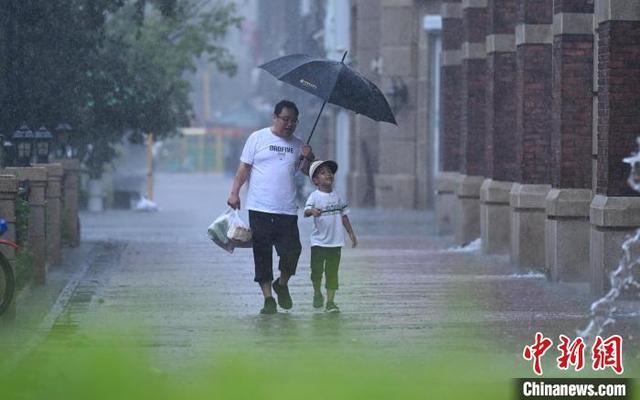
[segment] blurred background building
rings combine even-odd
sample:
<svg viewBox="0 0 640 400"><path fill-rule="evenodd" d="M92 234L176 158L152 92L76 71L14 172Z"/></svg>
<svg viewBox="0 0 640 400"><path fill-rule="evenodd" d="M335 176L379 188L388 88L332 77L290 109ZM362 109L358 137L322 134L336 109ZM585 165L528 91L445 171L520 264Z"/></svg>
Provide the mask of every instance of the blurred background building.
<svg viewBox="0 0 640 400"><path fill-rule="evenodd" d="M238 9L245 19L240 30L230 35L228 43L239 65L237 76L230 78L216 72L203 60L192 78L195 114L191 130L184 130L184 136L168 142L163 154L170 158L160 164L167 170L202 171L235 171L244 139L253 131L270 124L273 105L283 97L296 102L301 112L297 134L306 141L322 103L319 99L278 81L272 76L258 68L260 64L286 54L301 53L338 60L348 51L346 62L377 84L386 95L396 115L398 126L375 122L329 104L325 108L311 143L317 157L335 159L340 165L336 187L355 206L402 208L428 208L433 206L435 175L438 169L440 29L440 1L276 0L267 1L238 0Z"/></svg>

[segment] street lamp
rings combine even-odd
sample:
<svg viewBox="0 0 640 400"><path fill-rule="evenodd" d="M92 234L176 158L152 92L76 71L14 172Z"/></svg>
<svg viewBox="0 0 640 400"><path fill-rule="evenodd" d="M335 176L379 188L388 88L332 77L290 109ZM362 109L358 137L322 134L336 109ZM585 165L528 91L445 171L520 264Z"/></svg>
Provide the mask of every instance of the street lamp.
<svg viewBox="0 0 640 400"><path fill-rule="evenodd" d="M15 161L15 152L13 144L10 139L10 138L3 135L0 140L1 140L2 150L2 167L13 166Z"/></svg>
<svg viewBox="0 0 640 400"><path fill-rule="evenodd" d="M38 163L48 163L49 159L50 149L50 145L53 140L52 134L42 125L34 134L35 138L35 150L36 159Z"/></svg>
<svg viewBox="0 0 640 400"><path fill-rule="evenodd" d="M16 160L17 166L29 166L32 154L32 143L35 138L33 131L31 131L27 125L23 123L23 125L14 132L12 136L12 140L16 153Z"/></svg>
<svg viewBox="0 0 640 400"><path fill-rule="evenodd" d="M63 122L58 124L54 130L55 134L56 144L56 158L68 158L72 156L71 149L69 144L71 133L73 129L68 123Z"/></svg>

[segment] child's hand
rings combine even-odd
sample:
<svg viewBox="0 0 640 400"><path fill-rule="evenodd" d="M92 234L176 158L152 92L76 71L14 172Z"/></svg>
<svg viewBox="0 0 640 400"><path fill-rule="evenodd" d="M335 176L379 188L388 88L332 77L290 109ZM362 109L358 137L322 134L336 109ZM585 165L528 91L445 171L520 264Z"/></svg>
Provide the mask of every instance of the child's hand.
<svg viewBox="0 0 640 400"><path fill-rule="evenodd" d="M358 247L357 246L358 242L356 237L354 233L352 232L348 234L352 243L352 248Z"/></svg>
<svg viewBox="0 0 640 400"><path fill-rule="evenodd" d="M321 210L317 208L312 208L309 210L312 216L316 217L320 217L321 215Z"/></svg>

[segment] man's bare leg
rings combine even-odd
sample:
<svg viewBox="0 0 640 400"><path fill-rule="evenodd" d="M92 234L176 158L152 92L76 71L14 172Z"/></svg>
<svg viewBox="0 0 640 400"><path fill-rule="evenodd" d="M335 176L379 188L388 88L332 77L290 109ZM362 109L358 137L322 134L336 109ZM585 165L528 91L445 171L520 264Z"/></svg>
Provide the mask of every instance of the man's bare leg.
<svg viewBox="0 0 640 400"><path fill-rule="evenodd" d="M261 282L260 285L264 298L272 297L271 281L267 281L265 282Z"/></svg>

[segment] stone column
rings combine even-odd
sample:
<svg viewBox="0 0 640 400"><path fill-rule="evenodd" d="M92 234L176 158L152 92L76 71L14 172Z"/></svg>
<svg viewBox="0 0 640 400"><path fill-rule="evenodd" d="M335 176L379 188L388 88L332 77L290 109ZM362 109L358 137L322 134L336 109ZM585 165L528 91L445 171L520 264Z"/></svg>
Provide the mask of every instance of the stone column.
<svg viewBox="0 0 640 400"><path fill-rule="evenodd" d="M456 226L457 211L456 207L457 201L456 190L459 177L459 173L455 172L440 172L436 178L436 197L435 201L436 221L436 233L439 235L450 235L454 233L454 228Z"/></svg>
<svg viewBox="0 0 640 400"><path fill-rule="evenodd" d="M519 183L513 186L510 196L511 218L511 261L522 267L543 269L545 265L545 199L550 188L550 140L552 113L552 76L552 0L523 0L519 2L519 18L516 27L516 51L517 55L516 72L516 136L517 140L516 151L519 168Z"/></svg>
<svg viewBox="0 0 640 400"><path fill-rule="evenodd" d="M28 247L32 251L33 255L34 282L41 285L46 283L47 269L47 264L46 251L47 251L45 230L46 226L45 196L47 184L47 172L46 168L40 167L12 167L4 169L4 173L14 175L18 181L29 180L29 201L30 211L28 229Z"/></svg>
<svg viewBox="0 0 640 400"><path fill-rule="evenodd" d="M61 164L57 163L51 164L36 164L35 167L42 167L47 169L48 180L46 191L46 228L47 250L47 262L51 264L57 264L62 261L61 244L61 233L62 229L61 222L61 182L63 174L63 168Z"/></svg>
<svg viewBox="0 0 640 400"><path fill-rule="evenodd" d="M487 66L486 115L486 128L485 155L487 179L482 184L480 196L480 216L482 251L487 254L508 253L510 240L510 218L509 193L517 177L515 173L517 169L516 158L516 139L514 134L516 126L515 66L516 62L515 43L515 28L517 9L516 0L488 0L488 30L486 40Z"/></svg>
<svg viewBox="0 0 640 400"><path fill-rule="evenodd" d="M61 230L61 239L63 244L67 246L75 247L79 246L80 240L80 230L78 214L79 210L79 178L80 164L77 159L64 159L56 161L61 164L63 169L62 188Z"/></svg>
<svg viewBox="0 0 640 400"><path fill-rule="evenodd" d="M375 186L375 203L378 207L411 209L416 207L417 163L418 133L416 129L417 107L417 83L418 79L417 64L410 61L418 52L417 28L420 20L413 1L381 1L380 18L380 44L383 63L382 74L382 90L386 91L402 83L406 85L407 93L406 104L402 104L394 110L398 127L384 123L379 124L379 154L378 158L379 168L374 178Z"/></svg>
<svg viewBox="0 0 640 400"><path fill-rule="evenodd" d="M484 145L485 141L485 114L486 66L486 0L463 0L462 6L463 12L462 74L461 152L461 174L456 191L456 195L458 199L458 216L455 237L457 243L464 244L480 237L480 189L485 173Z"/></svg>
<svg viewBox="0 0 640 400"><path fill-rule="evenodd" d="M348 198L351 205L355 207L370 207L375 205L375 186L374 177L378 170L379 129L382 124L365 117L355 116L353 124L354 128L349 147L354 150L350 156L349 189ZM383 64L380 52L380 0L355 0L351 2L354 13L352 17L354 35L352 37L353 48L351 49L350 58L360 66L365 66L362 72L377 85L381 88L381 75Z"/></svg>
<svg viewBox="0 0 640 400"><path fill-rule="evenodd" d="M551 141L552 145L552 188L547 198L545 264L553 281L589 281L589 205L592 199L591 184L592 176L591 172L593 80L593 2L589 0L555 0L554 5L553 34L553 125Z"/></svg>
<svg viewBox="0 0 640 400"><path fill-rule="evenodd" d="M589 268L589 238L590 234L589 221L589 207L592 197L592 191L588 189L562 189L552 188L546 198L546 214L545 237L546 242L545 257L545 263L549 274L549 278L553 281L579 281L588 282L590 277Z"/></svg>
<svg viewBox="0 0 640 400"><path fill-rule="evenodd" d="M640 130L640 92L638 88L638 65L640 65L640 52L637 47L640 42L640 7L637 0L595 0L595 10L598 33L598 108L597 117L598 125L596 194L590 206L591 233L590 238L591 287L594 294L600 295L609 288L608 273L616 268L622 255L621 246L625 236L640 226L640 197L626 184L630 170L629 166L623 163L622 159L637 150L636 139Z"/></svg>
<svg viewBox="0 0 640 400"><path fill-rule="evenodd" d="M435 202L436 220L436 232L440 235L448 235L454 232L456 214L456 196L455 192L460 168L461 94L462 55L461 51L462 39L462 4L460 0L451 0L442 2L442 53L441 72L442 114L442 132L440 140L440 149L441 171L436 178L436 198Z"/></svg>

